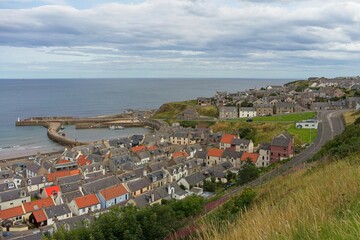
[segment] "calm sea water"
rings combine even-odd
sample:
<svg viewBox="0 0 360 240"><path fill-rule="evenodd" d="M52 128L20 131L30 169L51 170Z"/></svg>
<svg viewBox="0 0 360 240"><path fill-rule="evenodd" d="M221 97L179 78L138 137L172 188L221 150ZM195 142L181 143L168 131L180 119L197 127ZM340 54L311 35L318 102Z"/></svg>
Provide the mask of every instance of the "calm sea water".
<svg viewBox="0 0 360 240"><path fill-rule="evenodd" d="M88 116L106 114L120 113L129 108L138 109L147 109L158 108L163 102L193 99L199 96L211 97L217 90L234 92L255 87L283 84L289 81L289 79L38 79L12 80L0 79L0 159L15 156L19 156L39 152L59 150L63 148L47 139L45 127L15 127L15 122L18 117L25 118L36 116ZM92 140L137 134L143 134L146 130L139 128L122 131L111 131L107 129L97 130L76 130L70 127L67 132L70 136L79 139Z"/></svg>

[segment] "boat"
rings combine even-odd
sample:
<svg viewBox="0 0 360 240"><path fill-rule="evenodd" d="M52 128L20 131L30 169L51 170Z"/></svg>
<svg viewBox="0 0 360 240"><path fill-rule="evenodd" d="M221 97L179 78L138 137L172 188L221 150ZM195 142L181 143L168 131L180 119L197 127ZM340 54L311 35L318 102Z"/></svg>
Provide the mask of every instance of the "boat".
<svg viewBox="0 0 360 240"><path fill-rule="evenodd" d="M65 126L63 125L62 124L60 129L63 130L65 129Z"/></svg>
<svg viewBox="0 0 360 240"><path fill-rule="evenodd" d="M119 125L113 125L108 128L111 130L121 130L125 129L123 126Z"/></svg>

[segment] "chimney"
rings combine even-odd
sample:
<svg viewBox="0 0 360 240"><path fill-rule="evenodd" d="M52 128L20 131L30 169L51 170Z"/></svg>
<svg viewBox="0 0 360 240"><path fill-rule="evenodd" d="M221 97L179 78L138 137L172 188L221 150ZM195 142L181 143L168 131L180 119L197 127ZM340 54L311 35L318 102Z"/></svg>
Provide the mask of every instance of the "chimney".
<svg viewBox="0 0 360 240"><path fill-rule="evenodd" d="M147 176L147 171L144 167L143 174L143 176Z"/></svg>
<svg viewBox="0 0 360 240"><path fill-rule="evenodd" d="M151 193L151 202L154 202L154 193Z"/></svg>

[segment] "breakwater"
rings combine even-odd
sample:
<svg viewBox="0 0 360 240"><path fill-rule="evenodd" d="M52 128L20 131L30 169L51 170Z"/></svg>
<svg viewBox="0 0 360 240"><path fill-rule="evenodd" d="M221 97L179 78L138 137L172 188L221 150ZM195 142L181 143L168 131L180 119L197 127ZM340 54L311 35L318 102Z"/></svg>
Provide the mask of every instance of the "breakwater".
<svg viewBox="0 0 360 240"><path fill-rule="evenodd" d="M67 138L59 133L62 125L75 125L77 129L104 128L112 126L137 127L143 127L147 126L154 129L166 131L168 128L168 123L159 120L147 119L140 119L129 114L115 114L117 115L112 115L93 117L84 117L78 118L69 116L61 117L33 117L25 119L19 119L16 122L16 126L42 126L47 128L47 136L53 141L62 145L69 146L74 146L85 145L90 144L87 142L82 142L75 140Z"/></svg>

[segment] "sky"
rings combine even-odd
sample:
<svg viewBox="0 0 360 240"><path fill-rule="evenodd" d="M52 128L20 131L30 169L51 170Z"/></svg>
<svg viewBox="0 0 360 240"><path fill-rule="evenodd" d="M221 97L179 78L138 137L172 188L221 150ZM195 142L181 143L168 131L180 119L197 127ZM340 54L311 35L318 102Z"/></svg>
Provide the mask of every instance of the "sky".
<svg viewBox="0 0 360 240"><path fill-rule="evenodd" d="M127 0L120 1L79 0L0 0L0 78L128 78L165 77L188 78L192 77L237 78L296 78L303 79L315 76L335 77L340 76L358 76L360 71L360 1L320 0Z"/></svg>

